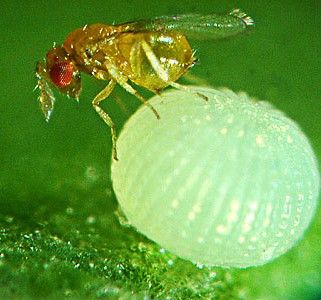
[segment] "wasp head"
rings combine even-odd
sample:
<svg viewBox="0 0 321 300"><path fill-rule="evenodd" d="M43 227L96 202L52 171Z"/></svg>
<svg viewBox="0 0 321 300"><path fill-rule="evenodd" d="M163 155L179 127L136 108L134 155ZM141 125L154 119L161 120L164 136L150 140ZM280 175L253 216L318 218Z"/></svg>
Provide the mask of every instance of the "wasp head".
<svg viewBox="0 0 321 300"><path fill-rule="evenodd" d="M36 76L38 80L37 86L40 91L39 99L41 108L47 121L48 121L52 112L54 107L55 97L52 91L51 87L54 87L69 97L78 99L81 91L81 82L80 73L75 63L62 46L58 46L48 51L45 60L37 62L36 72Z"/></svg>

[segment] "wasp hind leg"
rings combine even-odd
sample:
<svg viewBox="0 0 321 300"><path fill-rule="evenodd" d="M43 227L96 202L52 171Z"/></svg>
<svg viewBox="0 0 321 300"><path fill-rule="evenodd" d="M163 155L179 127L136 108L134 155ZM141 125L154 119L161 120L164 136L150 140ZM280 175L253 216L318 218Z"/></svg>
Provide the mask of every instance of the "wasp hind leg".
<svg viewBox="0 0 321 300"><path fill-rule="evenodd" d="M144 40L141 41L141 46L149 62L159 78L164 81L169 85L177 89L193 93L195 93L195 92L191 90L188 86L182 85L176 82L169 80L168 74L166 72L162 67L158 59L149 44ZM201 93L196 92L197 96L198 96L207 101L209 101L207 97Z"/></svg>
<svg viewBox="0 0 321 300"><path fill-rule="evenodd" d="M92 104L94 108L103 121L109 126L111 130L112 144L112 154L114 159L118 161L116 143L117 137L115 125L108 113L105 112L100 106L100 102L101 102L106 99L110 95L116 84L116 81L112 78L107 85L101 92L97 94L95 98L93 99Z"/></svg>

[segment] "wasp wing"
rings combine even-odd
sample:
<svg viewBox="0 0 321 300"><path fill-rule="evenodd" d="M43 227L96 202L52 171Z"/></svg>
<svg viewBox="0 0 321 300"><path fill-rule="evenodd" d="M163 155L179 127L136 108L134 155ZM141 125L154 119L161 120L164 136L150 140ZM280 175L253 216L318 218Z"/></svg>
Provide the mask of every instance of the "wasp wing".
<svg viewBox="0 0 321 300"><path fill-rule="evenodd" d="M158 17L150 20L139 20L135 22L127 23L120 25L124 27L124 31L129 32L160 31L164 32L173 31L181 33L195 39L217 39L232 36L247 30L254 25L253 19L240 10L236 9L225 15L210 14L212 15L190 14Z"/></svg>

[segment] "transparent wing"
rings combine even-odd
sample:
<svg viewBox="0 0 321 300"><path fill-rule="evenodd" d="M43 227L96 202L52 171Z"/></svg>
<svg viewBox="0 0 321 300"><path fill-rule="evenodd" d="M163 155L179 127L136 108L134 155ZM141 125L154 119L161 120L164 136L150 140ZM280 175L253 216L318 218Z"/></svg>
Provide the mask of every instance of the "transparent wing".
<svg viewBox="0 0 321 300"><path fill-rule="evenodd" d="M240 10L236 9L225 15L221 15L213 14L209 15L191 14L158 17L150 20L141 20L134 22L122 24L124 31L129 32L154 31L176 31L195 39L217 39L232 36L247 30L254 25L253 19Z"/></svg>

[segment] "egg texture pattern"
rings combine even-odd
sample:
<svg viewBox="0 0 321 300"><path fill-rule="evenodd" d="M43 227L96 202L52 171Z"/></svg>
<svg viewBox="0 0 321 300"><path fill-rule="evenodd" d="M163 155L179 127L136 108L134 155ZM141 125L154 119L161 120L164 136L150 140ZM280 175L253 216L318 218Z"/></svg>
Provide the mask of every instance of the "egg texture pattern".
<svg viewBox="0 0 321 300"><path fill-rule="evenodd" d="M281 255L294 246L303 235L311 221L316 209L320 185L320 179L315 156L307 139L296 123L266 102L252 100L244 93L236 94L227 89L217 90L210 88L191 87L191 91L170 90L162 95L153 97L150 101L162 117L158 121L148 107L142 106L126 123L117 142L119 160L112 163L112 178L114 190L121 208L131 225L147 237L183 259L210 266L243 267L261 265ZM197 92L207 96L208 101L197 95Z"/></svg>

